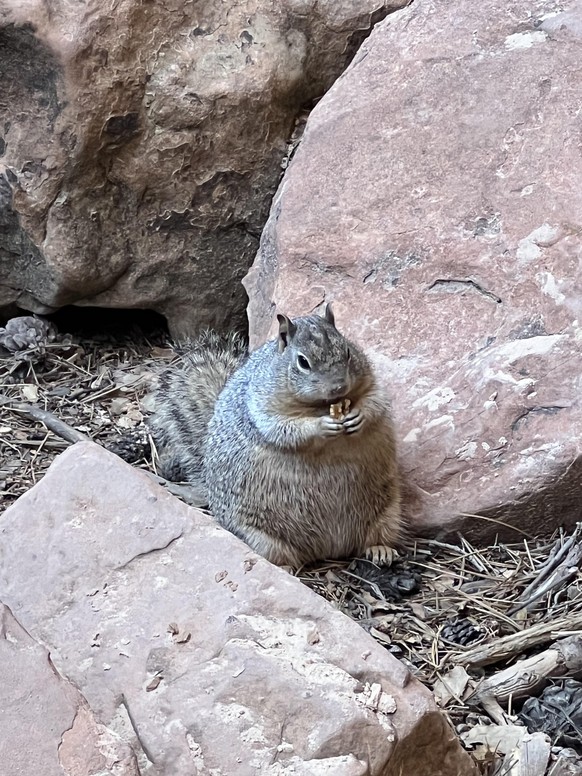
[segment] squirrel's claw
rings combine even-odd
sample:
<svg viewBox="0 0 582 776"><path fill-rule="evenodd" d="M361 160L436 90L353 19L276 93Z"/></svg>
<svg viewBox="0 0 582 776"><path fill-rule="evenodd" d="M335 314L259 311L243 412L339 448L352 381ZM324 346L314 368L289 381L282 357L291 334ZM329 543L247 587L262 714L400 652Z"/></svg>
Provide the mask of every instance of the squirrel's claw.
<svg viewBox="0 0 582 776"><path fill-rule="evenodd" d="M364 556L367 560L369 560L376 565L382 567L389 567L398 556L397 551L385 545L376 545L370 547L365 551Z"/></svg>
<svg viewBox="0 0 582 776"><path fill-rule="evenodd" d="M323 436L338 436L344 433L344 428L342 422L338 420L326 415L321 417L321 428Z"/></svg>
<svg viewBox="0 0 582 776"><path fill-rule="evenodd" d="M342 423L345 433L351 434L359 432L362 429L365 422L365 417L359 408L355 408L345 417Z"/></svg>

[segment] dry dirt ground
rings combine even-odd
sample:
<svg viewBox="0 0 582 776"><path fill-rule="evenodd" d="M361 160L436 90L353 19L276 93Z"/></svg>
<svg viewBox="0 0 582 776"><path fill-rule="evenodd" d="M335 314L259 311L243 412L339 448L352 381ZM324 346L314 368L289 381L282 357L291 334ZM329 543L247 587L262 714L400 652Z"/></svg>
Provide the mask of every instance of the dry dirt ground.
<svg viewBox="0 0 582 776"><path fill-rule="evenodd" d="M356 621L403 662L433 691L466 746L481 764L483 773L512 776L582 776L582 685L575 679L582 671L582 577L578 568L582 555L582 536L557 534L543 539L524 535L521 542L475 549L461 535L446 543L426 539L409 542L393 567L383 571L364 561L335 562L297 571L298 578ZM161 318L139 313L112 313L105 317L101 309L96 316L89 311L65 311L54 318L55 331L44 344L15 352L0 349L0 500L3 510L41 478L55 456L71 443L60 435L72 429L119 453L136 466L155 473L155 458L143 422L152 408L152 392L158 375L175 357ZM41 421L43 410L49 419L66 424L55 433ZM518 759L527 749L528 769ZM527 731L543 733L523 739Z"/></svg>

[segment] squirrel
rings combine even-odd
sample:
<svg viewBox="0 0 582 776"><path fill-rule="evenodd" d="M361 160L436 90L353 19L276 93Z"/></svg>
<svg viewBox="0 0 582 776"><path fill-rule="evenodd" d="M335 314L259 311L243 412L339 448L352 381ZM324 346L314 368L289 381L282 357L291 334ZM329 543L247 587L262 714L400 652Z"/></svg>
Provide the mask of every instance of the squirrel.
<svg viewBox="0 0 582 776"><path fill-rule="evenodd" d="M338 331L330 304L322 316L311 315L294 319L278 314L278 335L248 356L238 334L222 338L214 332L206 332L192 343L179 368L168 371L161 381L150 426L165 476L205 485L211 513L218 522L271 562L297 568L311 561L365 555L377 563L389 565L401 529L400 494L394 434L387 397L377 382L367 355Z"/></svg>

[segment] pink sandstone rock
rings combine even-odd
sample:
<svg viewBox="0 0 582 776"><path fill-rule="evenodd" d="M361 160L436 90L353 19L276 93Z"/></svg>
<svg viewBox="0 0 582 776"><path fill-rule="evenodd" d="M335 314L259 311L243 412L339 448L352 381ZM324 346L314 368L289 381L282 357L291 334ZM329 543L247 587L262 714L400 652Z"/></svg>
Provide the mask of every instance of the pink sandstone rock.
<svg viewBox="0 0 582 776"><path fill-rule="evenodd" d="M399 435L402 469L408 488L407 509L416 531L461 528L475 539L487 540L498 532L512 540L521 536L503 523L533 534L553 531L558 524L571 524L582 518L582 321L580 95L582 76L582 11L577 3L529 2L423 0L412 4L379 24L347 70L311 113L302 142L277 193L254 266L246 280L252 346L262 343L271 329L274 306L294 316L313 309L324 299L333 301L339 327L373 353L382 379L390 386Z"/></svg>
<svg viewBox="0 0 582 776"><path fill-rule="evenodd" d="M471 762L425 688L401 664L355 624L285 572L252 553L248 547L204 515L170 496L148 477L92 443L79 443L57 458L44 479L7 511L0 522L0 596L31 635L48 646L54 667L83 693L95 718L134 750L142 776L240 775L381 776L421 773L425 776L477 776ZM75 748L63 739L69 763L74 760ZM70 728L75 713L70 709L64 729Z"/></svg>
<svg viewBox="0 0 582 776"><path fill-rule="evenodd" d="M204 325L224 327L243 322L245 300L240 281L254 257L296 117L303 105L320 96L343 70L376 19L403 5L407 0L258 0L145 3L140 0L85 0L81 6L62 0L4 0L0 8L0 68L2 72L0 143L0 307L15 304L35 312L49 312L66 304L153 309L164 314L177 335Z"/></svg>
<svg viewBox="0 0 582 776"><path fill-rule="evenodd" d="M55 670L46 649L29 635L5 605L0 602L0 761L2 774L14 776L94 776L98 773L107 776L140 776L135 757L130 747L111 731L97 721L78 690Z"/></svg>

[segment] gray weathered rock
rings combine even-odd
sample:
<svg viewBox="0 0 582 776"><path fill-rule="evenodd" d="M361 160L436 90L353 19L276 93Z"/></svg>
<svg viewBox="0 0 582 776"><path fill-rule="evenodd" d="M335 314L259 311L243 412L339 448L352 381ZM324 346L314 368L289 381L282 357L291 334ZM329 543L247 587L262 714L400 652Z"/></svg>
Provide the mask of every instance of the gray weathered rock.
<svg viewBox="0 0 582 776"><path fill-rule="evenodd" d="M321 94L344 68L374 20L403 5L406 0L324 0L315 4L301 0L264 0L143 3L138 0L88 0L81 9L63 0L53 2L5 0L0 10L0 306L14 303L34 312L48 312L67 304L154 309L166 315L175 334L182 334L202 324L220 327L243 321L245 299L240 280L255 254L294 120L302 104Z"/></svg>
<svg viewBox="0 0 582 776"><path fill-rule="evenodd" d="M30 633L49 647L55 668L82 692L96 717L135 750L142 776L289 774L353 776L421 773L425 776L471 776L473 766L428 693L403 666L355 624L285 572L253 554L247 546L205 516L168 495L148 477L92 443L79 443L59 457L43 480L7 511L0 522L0 597Z"/></svg>
<svg viewBox="0 0 582 776"><path fill-rule="evenodd" d="M514 2L422 0L397 13L376 27L349 68L311 113L303 140L277 193L256 262L247 279L252 345L264 341L270 328L273 303L293 315L308 311L325 299L333 301L340 328L375 352L383 379L391 384L404 474L411 485L408 509L418 528L462 527L476 538L516 534L496 522L459 516L477 513L515 525L532 534L581 519L582 457L582 321L580 99L582 72L582 11L579 3L544 0Z"/></svg>

